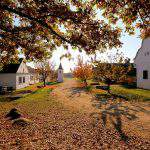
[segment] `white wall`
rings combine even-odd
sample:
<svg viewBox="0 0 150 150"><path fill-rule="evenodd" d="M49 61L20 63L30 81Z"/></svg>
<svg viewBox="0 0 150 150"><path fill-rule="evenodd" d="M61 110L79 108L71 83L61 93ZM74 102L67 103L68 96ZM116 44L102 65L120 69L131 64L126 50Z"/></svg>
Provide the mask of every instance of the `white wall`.
<svg viewBox="0 0 150 150"><path fill-rule="evenodd" d="M141 63L142 64L138 64L136 65L137 73L137 87L146 89L150 89L150 65L149 64L145 64ZM148 72L148 79L143 79L143 70L147 70Z"/></svg>
<svg viewBox="0 0 150 150"><path fill-rule="evenodd" d="M141 48L139 50L135 59L135 64L140 64L142 61L142 63L145 62L150 62L150 54L149 55L145 55L148 51L150 53L150 37L148 38L143 40Z"/></svg>
<svg viewBox="0 0 150 150"><path fill-rule="evenodd" d="M25 87L29 86L30 82L30 75L28 74L24 74L20 73L22 74L17 73L16 76L16 89L24 88ZM23 83L19 83L19 77L22 77L22 81L23 81L23 77L25 77L25 83L21 82Z"/></svg>
<svg viewBox="0 0 150 150"><path fill-rule="evenodd" d="M59 82L63 82L63 70L62 69L58 69L58 76L57 81Z"/></svg>
<svg viewBox="0 0 150 150"><path fill-rule="evenodd" d="M23 60L19 67L17 73L29 73L26 63L24 63Z"/></svg>
<svg viewBox="0 0 150 150"><path fill-rule="evenodd" d="M140 48L138 53L135 59L136 68L137 72L137 87L146 89L150 89L150 38L146 38L148 39L143 40L141 48ZM148 79L143 79L143 70L147 70L148 72Z"/></svg>
<svg viewBox="0 0 150 150"><path fill-rule="evenodd" d="M30 74L26 65L26 63L22 62L19 67L17 73L0 73L0 85L3 84L1 85L11 86L15 89L18 89L26 87L30 85L31 83L30 78L31 74ZM37 81L39 80L35 80L35 76L34 75L34 79L32 84L39 82ZM22 78L22 82L20 84L19 81L19 77L21 77ZM23 82L23 78L24 76L25 78L25 82Z"/></svg>
<svg viewBox="0 0 150 150"><path fill-rule="evenodd" d="M0 73L0 84L4 85L11 86L15 89L16 89L16 74L14 73L10 74L12 73L9 74L7 73Z"/></svg>
<svg viewBox="0 0 150 150"><path fill-rule="evenodd" d="M16 89L25 88L23 87L29 86L30 82L30 77L28 69L26 63L22 61L22 63L20 65L16 74ZM21 82L23 83L19 83L19 77L21 77L22 78L22 82L23 81L23 77L25 77L25 83Z"/></svg>

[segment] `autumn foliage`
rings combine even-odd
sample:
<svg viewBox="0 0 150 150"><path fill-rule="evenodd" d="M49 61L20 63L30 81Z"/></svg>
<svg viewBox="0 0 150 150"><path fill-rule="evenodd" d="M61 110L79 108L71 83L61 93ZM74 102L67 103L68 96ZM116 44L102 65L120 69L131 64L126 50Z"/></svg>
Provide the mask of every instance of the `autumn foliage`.
<svg viewBox="0 0 150 150"><path fill-rule="evenodd" d="M46 85L46 81L50 80L54 80L53 79L55 76L54 65L53 64L48 61L50 60L43 59L42 61L38 61L36 64L36 71L39 75L40 81L41 79L44 84L44 88Z"/></svg>
<svg viewBox="0 0 150 150"><path fill-rule="evenodd" d="M134 34L135 29L138 28L142 31L143 29L147 29L149 27L150 21L150 15L149 17L150 11L150 1L148 0L111 0L98 0L97 3L97 7L103 11L102 15L109 20L110 23L116 24L118 20L121 20L124 24L127 32L131 34Z"/></svg>
<svg viewBox="0 0 150 150"><path fill-rule="evenodd" d="M93 74L94 79L99 80L97 81L103 82L107 84L109 88L108 88L110 91L110 85L113 83L123 83L127 81L128 75L128 74L132 68L129 61L125 60L121 53L118 52L114 55L110 55L108 61L94 61L93 64L93 70L94 76Z"/></svg>
<svg viewBox="0 0 150 150"><path fill-rule="evenodd" d="M141 32L141 37L142 39L146 39L146 38L150 37L150 27L146 29Z"/></svg>
<svg viewBox="0 0 150 150"><path fill-rule="evenodd" d="M78 60L78 64L77 65L74 69L73 72L73 76L78 79L82 81L87 88L88 85L87 80L91 79L93 74L92 65L87 63L86 61L84 64L83 59L79 58Z"/></svg>
<svg viewBox="0 0 150 150"><path fill-rule="evenodd" d="M96 52L96 50L103 51L107 49L118 48L123 44L120 41L121 34L122 30L118 27L117 21L121 20L123 22L127 32L133 35L135 28L144 29L148 27L150 22L149 18L150 10L150 4L149 0L85 0L81 0L79 1L73 0L9 0L0 0L0 61L3 63L9 63L9 62L17 59L19 52L25 55L26 59L32 60L36 59L40 59L46 56L58 47L63 46L66 50L69 43L73 47L85 50L86 53L90 54ZM101 19L103 18L96 12L100 12L105 19Z"/></svg>
<svg viewBox="0 0 150 150"><path fill-rule="evenodd" d="M43 0L45 1L37 0L0 0L0 39L1 59L2 63L8 62L17 59L19 52L23 53L26 57L26 59L34 60L35 59L41 59L43 56L48 55L59 46L63 46L66 50L68 44L72 45L73 47L77 47L85 50L88 54L93 53L97 50L115 47L120 47L121 43L119 39L121 33L119 29L112 27L107 23L102 20L95 20L96 15L90 1L85 2L83 1L75 1Z"/></svg>

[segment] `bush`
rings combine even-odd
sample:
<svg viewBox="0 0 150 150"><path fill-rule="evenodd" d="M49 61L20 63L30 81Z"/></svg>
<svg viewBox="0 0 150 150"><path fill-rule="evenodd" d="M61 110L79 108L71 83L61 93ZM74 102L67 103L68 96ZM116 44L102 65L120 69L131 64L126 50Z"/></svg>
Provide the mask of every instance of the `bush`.
<svg viewBox="0 0 150 150"><path fill-rule="evenodd" d="M88 86L84 88L88 91L88 92L92 90L92 86Z"/></svg>

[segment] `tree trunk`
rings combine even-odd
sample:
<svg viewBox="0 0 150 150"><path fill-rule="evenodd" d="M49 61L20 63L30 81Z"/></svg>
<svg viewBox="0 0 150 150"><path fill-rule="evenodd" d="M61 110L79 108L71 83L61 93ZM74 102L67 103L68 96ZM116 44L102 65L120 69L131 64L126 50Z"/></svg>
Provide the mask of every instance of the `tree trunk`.
<svg viewBox="0 0 150 150"><path fill-rule="evenodd" d="M88 85L86 79L84 80L85 86L86 88Z"/></svg>
<svg viewBox="0 0 150 150"><path fill-rule="evenodd" d="M45 88L46 86L46 81L47 80L43 79L44 85Z"/></svg>
<svg viewBox="0 0 150 150"><path fill-rule="evenodd" d="M110 90L110 84L108 84L108 93L110 94L111 93Z"/></svg>

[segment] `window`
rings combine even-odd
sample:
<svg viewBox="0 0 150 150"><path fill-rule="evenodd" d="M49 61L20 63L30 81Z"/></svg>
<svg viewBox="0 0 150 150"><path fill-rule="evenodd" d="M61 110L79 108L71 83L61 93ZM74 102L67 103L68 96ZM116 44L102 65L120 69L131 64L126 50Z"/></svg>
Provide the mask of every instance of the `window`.
<svg viewBox="0 0 150 150"><path fill-rule="evenodd" d="M148 72L149 71L145 70L143 72L143 79L148 79Z"/></svg>
<svg viewBox="0 0 150 150"><path fill-rule="evenodd" d="M25 83L25 77L23 77L23 83Z"/></svg>
<svg viewBox="0 0 150 150"><path fill-rule="evenodd" d="M22 77L19 77L19 84L23 83L22 82Z"/></svg>

